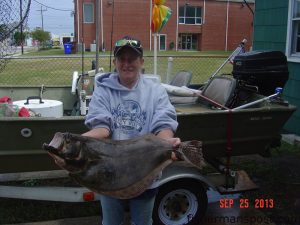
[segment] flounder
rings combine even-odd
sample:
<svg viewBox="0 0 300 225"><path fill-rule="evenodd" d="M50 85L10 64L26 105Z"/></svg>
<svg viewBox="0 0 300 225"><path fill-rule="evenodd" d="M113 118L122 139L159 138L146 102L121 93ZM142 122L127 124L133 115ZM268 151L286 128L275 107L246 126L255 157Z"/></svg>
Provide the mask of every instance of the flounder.
<svg viewBox="0 0 300 225"><path fill-rule="evenodd" d="M96 139L76 134L57 132L49 144L44 144L43 147L55 160L56 164L68 171L70 176L78 183L97 193L114 197L121 199L127 199L135 197L144 192L164 168L173 162L170 155L174 152L178 160L185 160L200 168L204 165L201 145L201 141L192 141L182 142L179 146L175 148L167 141L151 134L138 137L132 139L119 141L107 139Z"/></svg>

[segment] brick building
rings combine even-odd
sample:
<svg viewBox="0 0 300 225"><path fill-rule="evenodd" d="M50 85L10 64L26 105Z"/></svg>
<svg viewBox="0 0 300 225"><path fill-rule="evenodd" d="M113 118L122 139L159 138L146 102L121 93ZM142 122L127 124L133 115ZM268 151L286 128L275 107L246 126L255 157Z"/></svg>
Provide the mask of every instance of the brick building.
<svg viewBox="0 0 300 225"><path fill-rule="evenodd" d="M167 0L165 5L172 9L172 14L169 20L159 34L158 43L159 50L231 50L235 49L240 41L245 38L248 40L248 46L251 46L252 40L252 31L253 15L243 0ZM97 0L75 0L75 40L79 43L83 40L86 50L90 49L91 44L95 43L96 37L96 14L99 15L99 30L98 34L100 50L110 50L112 36L112 43L126 35L133 36L141 40L145 49L151 50L153 47L153 35L150 28L152 4L152 0L98 0L99 7L96 11ZM254 8L254 0L247 0L251 8Z"/></svg>

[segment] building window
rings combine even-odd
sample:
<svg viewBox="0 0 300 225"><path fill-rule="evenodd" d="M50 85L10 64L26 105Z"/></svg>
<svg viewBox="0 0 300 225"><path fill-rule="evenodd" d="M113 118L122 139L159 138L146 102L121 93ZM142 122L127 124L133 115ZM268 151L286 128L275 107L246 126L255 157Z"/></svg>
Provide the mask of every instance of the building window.
<svg viewBox="0 0 300 225"><path fill-rule="evenodd" d="M179 6L179 24L202 24L201 7L189 6L190 5Z"/></svg>
<svg viewBox="0 0 300 225"><path fill-rule="evenodd" d="M94 7L93 3L84 3L83 5L84 19L84 23L94 23Z"/></svg>
<svg viewBox="0 0 300 225"><path fill-rule="evenodd" d="M291 61L295 61L300 62L300 0L290 0L289 9L289 17L288 22L289 22L288 26L287 35L287 48L286 48L288 59Z"/></svg>

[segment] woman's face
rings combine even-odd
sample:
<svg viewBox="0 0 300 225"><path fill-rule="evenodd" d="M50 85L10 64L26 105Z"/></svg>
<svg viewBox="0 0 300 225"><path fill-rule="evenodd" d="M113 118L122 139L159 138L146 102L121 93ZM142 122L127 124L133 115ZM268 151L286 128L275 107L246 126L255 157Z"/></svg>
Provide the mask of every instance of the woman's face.
<svg viewBox="0 0 300 225"><path fill-rule="evenodd" d="M127 86L131 84L135 84L139 77L139 75L144 63L144 60L136 51L129 47L125 47L127 48L122 49L120 53L113 61L114 64L119 75L120 81L123 85Z"/></svg>

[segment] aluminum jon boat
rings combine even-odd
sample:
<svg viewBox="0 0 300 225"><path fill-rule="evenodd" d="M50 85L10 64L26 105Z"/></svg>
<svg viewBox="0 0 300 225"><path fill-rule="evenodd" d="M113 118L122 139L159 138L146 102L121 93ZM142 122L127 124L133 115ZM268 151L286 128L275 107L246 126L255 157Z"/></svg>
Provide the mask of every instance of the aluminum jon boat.
<svg viewBox="0 0 300 225"><path fill-rule="evenodd" d="M265 97L253 92L240 92L239 94L244 98L235 100L234 107L228 107L224 105L225 109L204 100L197 96L196 101L184 103L174 103L178 117L179 127L176 135L183 140L190 140L194 139L203 141L204 158L208 159L219 157L226 156L226 150L231 147L230 155L266 154L269 148L280 145L280 133L285 123L297 108L281 100L269 98L264 100ZM41 147L43 143L48 143L52 138L54 133L58 131L63 132L82 133L88 130L84 124L84 116L78 115L74 115L74 106L77 101L77 97L71 93L71 87L46 87L2 87L0 90L0 96L9 96L15 100L20 100L27 96L35 96L43 93L43 99L53 99L63 102L64 114L62 117L0 117L0 130L1 134L0 145L0 173L17 172L36 171L58 169L49 156L43 151ZM215 81L227 81L227 77L223 76L219 79L211 79ZM210 92L208 87L202 93ZM235 79L229 78L230 82ZM217 100L214 96L210 98Z"/></svg>

